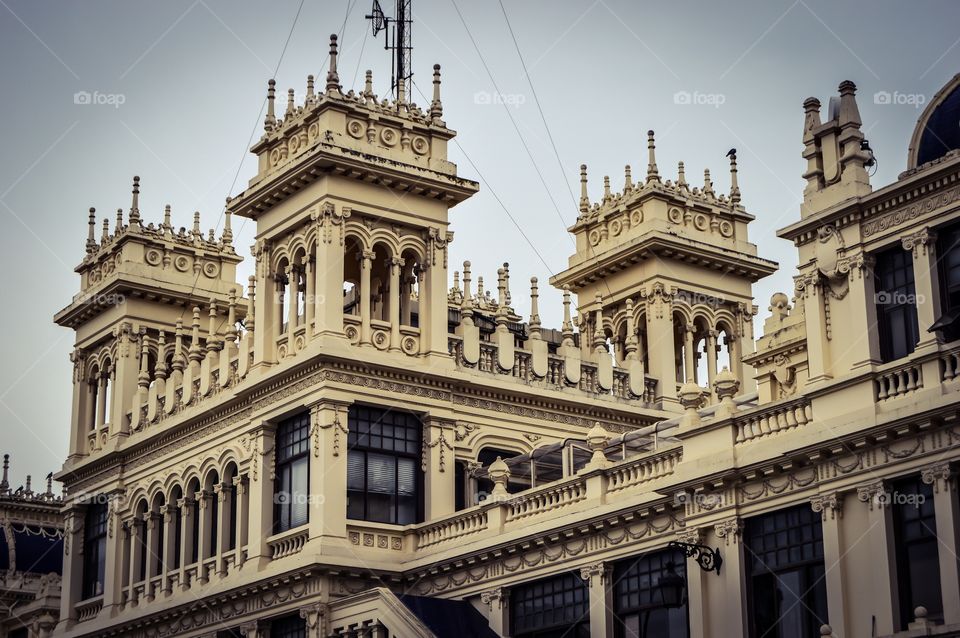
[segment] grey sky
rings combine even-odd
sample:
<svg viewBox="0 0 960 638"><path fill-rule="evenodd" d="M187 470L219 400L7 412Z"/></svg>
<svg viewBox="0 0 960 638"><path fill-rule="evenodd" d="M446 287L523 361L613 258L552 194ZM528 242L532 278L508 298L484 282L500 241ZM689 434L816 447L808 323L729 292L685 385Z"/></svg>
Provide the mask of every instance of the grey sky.
<svg viewBox="0 0 960 638"><path fill-rule="evenodd" d="M907 143L920 110L909 104L875 104L877 91L928 100L960 67L960 5L952 0L676 2L503 0L559 155L558 164L498 2L455 0L483 57L482 62L451 0L415 0L414 80L428 92L432 63L442 63L445 119L460 135L450 154L464 176L481 181L481 193L453 211L453 263L472 260L475 272L493 281L498 264L510 261L513 297L525 312L529 276L545 278L564 267L573 242L563 227L574 221L579 163L589 165L591 197L599 197L605 173L621 188L625 163L640 177L646 168L645 130L656 129L660 174L675 180L677 160L686 161L687 179L696 184L708 166L719 191L729 188L725 151L737 146L744 205L758 218L749 231L762 256L780 261L781 271L754 288L763 319L771 292L790 289L795 257L791 245L775 238L775 229L795 220L803 187L801 149L802 100L811 94L826 102L844 78L857 82L865 131L880 161L873 186L889 183L905 167ZM219 221L225 195L239 192L255 170L246 148L253 128L259 136L267 80L272 76L301 1L202 0L155 2L120 0L59 2L0 0L0 82L6 95L0 126L0 201L4 345L0 384L1 449L13 454L13 483L59 468L66 453L71 393L69 354L74 334L53 324L52 317L79 289L73 269L83 255L87 207L96 205L99 216L129 205L131 176L142 176L141 210L146 222L160 220L164 203L172 205L176 225L190 225L193 210L200 210L205 230ZM376 91L383 96L389 86L389 57L367 31L368 0L306 0L277 75L281 111L288 86L302 99L307 73L324 77L328 34L341 31L340 76L345 87L362 85L364 69L373 68ZM548 326L560 324L559 294L542 288L541 312ZM121 106L73 104L77 91L123 96ZM237 220L238 248L246 257L253 229ZM481 92L494 93L494 81L510 105L487 104ZM542 262L495 199L494 192L543 258ZM674 95L682 90L705 104L676 105ZM533 161L511 122L512 114Z"/></svg>

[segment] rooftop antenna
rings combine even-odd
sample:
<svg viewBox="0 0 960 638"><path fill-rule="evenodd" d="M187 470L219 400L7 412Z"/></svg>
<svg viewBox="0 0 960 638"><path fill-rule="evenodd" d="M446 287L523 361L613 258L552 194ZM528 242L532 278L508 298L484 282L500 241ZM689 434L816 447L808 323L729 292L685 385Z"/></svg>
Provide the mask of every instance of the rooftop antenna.
<svg viewBox="0 0 960 638"><path fill-rule="evenodd" d="M379 0L373 0L371 13L365 17L371 21L372 32L375 37L383 30L385 34L385 49L393 52L391 63L391 88L398 102L406 102L406 92L411 82L413 74L411 68L412 43L411 39L412 21L412 0L395 0L395 17L390 17L385 15L380 4Z"/></svg>

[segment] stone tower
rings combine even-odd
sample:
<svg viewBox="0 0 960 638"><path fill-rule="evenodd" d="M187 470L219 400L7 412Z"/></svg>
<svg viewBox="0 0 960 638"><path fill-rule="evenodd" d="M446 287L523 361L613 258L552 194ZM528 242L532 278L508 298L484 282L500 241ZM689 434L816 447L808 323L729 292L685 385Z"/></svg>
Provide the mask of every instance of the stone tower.
<svg viewBox="0 0 960 638"><path fill-rule="evenodd" d="M142 425L141 411L148 409L148 395L166 402L168 410L191 401L194 383L185 383L183 393L172 394L184 379L197 378L200 366L216 366L218 352L237 348L235 321L243 318L246 306L235 284L236 266L241 260L233 248L229 212L222 236L216 239L212 228L206 236L201 230L199 212L195 213L192 229L173 229L169 205L160 224L142 222L139 206L139 177L134 177L131 207L125 220L120 208L111 233L110 220L104 217L101 236L97 238L95 209L90 208L85 258L75 269L81 278L81 289L68 306L55 315L55 323L75 330L76 339L71 358L74 365L70 461L96 450L116 448L118 438L125 438ZM200 307L210 320L200 322Z"/></svg>
<svg viewBox="0 0 960 638"><path fill-rule="evenodd" d="M648 131L648 168L645 179L634 182L630 167L626 166L623 191L612 193L609 177L605 177L603 199L592 204L588 195L586 166L581 166L580 216L569 230L576 236L576 253L569 258L569 267L551 279L551 283L577 293L579 302L580 348L584 357L597 359L602 366L612 356L615 364L641 369L658 380L657 396L668 404L676 399L678 385L691 381L711 389L719 367L730 367L746 393L755 388L750 369L741 359L753 350L752 318L755 313L750 285L775 271L778 264L758 257L755 245L748 242L747 229L753 218L741 204L735 149L729 152L731 182L729 195L717 193L707 170L701 187L691 185L686 179L684 165L680 163L676 181L662 179L656 162L654 132Z"/></svg>
<svg viewBox="0 0 960 638"><path fill-rule="evenodd" d="M371 73L367 71L364 91L343 93L338 75L336 35L331 35L329 68L323 92L315 92L313 75L308 78L305 98L297 105L291 88L282 120L275 115L275 86L271 79L263 137L250 149L258 156L259 169L246 190L229 203L230 211L256 221L256 314L255 365L272 366L312 346L328 351L348 343L394 353L399 359L447 354L447 244L453 239L448 227L448 209L478 191L477 183L458 177L455 165L447 161L447 143L455 134L442 120L439 65L434 67L433 97L427 111L404 99L382 102L373 94Z"/></svg>

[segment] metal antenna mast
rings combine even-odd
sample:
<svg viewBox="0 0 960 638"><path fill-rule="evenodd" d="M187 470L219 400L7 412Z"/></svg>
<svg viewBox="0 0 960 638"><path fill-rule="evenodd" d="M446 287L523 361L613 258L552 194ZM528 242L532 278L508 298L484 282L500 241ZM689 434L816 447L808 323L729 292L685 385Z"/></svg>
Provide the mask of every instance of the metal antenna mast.
<svg viewBox="0 0 960 638"><path fill-rule="evenodd" d="M391 88L398 102L406 102L406 92L410 85L413 74L411 66L412 46L411 34L412 28L412 0L396 0L394 18L385 15L380 4L379 0L373 0L372 12L365 17L371 21L372 32L374 36L378 35L381 31L385 32L385 49L393 52L391 60Z"/></svg>

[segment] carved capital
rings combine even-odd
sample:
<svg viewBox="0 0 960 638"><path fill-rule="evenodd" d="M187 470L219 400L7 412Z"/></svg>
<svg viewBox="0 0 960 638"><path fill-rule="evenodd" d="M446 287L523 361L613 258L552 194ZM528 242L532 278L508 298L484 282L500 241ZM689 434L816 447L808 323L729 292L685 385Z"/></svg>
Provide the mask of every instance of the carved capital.
<svg viewBox="0 0 960 638"><path fill-rule="evenodd" d="M696 527L688 528L685 527L677 531L677 540L680 542L692 545L699 545L703 543L703 534L701 529Z"/></svg>
<svg viewBox="0 0 960 638"><path fill-rule="evenodd" d="M890 500L889 495L886 491L886 487L882 481L875 482L857 487L857 496L859 501L868 504L871 512L875 507L881 509L887 506Z"/></svg>
<svg viewBox="0 0 960 638"><path fill-rule="evenodd" d="M822 520L827 520L828 516L831 520L842 518L842 496L836 492L826 494L822 494L812 497L810 501L813 512L821 514Z"/></svg>
<svg viewBox="0 0 960 638"><path fill-rule="evenodd" d="M740 518L734 517L715 524L714 529L716 536L725 540L725 544L729 545L731 541L735 544L738 543L743 531L743 522Z"/></svg>
<svg viewBox="0 0 960 638"><path fill-rule="evenodd" d="M928 250L927 246L934 243L936 239L936 233L929 228L926 227L912 234L901 237L902 247L906 250L911 251L914 258L915 259L922 255L926 255Z"/></svg>
<svg viewBox="0 0 960 638"><path fill-rule="evenodd" d="M599 562L585 566L580 569L580 577L591 587L598 585L602 586L606 584L612 575L612 567L604 562Z"/></svg>
<svg viewBox="0 0 960 638"><path fill-rule="evenodd" d="M490 610L497 610L503 608L503 607L509 599L509 590L503 587L485 591L481 593L481 602L489 607Z"/></svg>
<svg viewBox="0 0 960 638"><path fill-rule="evenodd" d="M950 479L953 473L948 462L944 462L931 465L921 469L921 480L926 484L932 485L936 494L941 488L945 491L950 491L951 487L951 483Z"/></svg>

